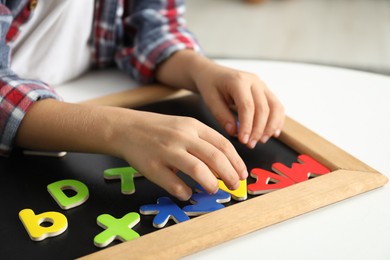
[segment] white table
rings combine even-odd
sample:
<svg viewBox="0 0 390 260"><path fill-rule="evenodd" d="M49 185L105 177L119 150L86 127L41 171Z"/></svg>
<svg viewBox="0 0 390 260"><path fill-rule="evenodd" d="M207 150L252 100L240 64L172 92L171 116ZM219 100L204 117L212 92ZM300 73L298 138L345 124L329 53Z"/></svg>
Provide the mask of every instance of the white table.
<svg viewBox="0 0 390 260"><path fill-rule="evenodd" d="M241 60L217 60L221 64L258 74L268 85L284 104L288 115L294 119L390 178L390 77L375 74L330 67L295 63ZM261 259L390 259L390 185L381 188L272 226L187 257L185 259L242 259L246 258ZM134 87L135 83L129 83L127 76L113 71L89 75L69 84L57 87L57 91L70 101L78 101L117 91L121 91L128 87ZM72 89L80 85L86 85L95 90L93 96L87 88L82 96L74 95ZM95 91L96 87L102 90ZM98 75L102 75L99 81Z"/></svg>
<svg viewBox="0 0 390 260"><path fill-rule="evenodd" d="M343 69L293 63L222 60L222 64L258 74L278 96L284 104L288 115L390 178L390 77ZM382 188L324 208L267 228L188 257L187 259L236 259L240 258L269 259L390 259L390 187L388 185Z"/></svg>

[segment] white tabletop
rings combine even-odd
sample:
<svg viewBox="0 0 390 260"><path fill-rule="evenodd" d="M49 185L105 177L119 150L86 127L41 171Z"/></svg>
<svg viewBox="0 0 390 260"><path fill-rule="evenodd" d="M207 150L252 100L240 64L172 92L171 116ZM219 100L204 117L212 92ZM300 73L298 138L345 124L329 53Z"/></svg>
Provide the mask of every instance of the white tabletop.
<svg viewBox="0 0 390 260"><path fill-rule="evenodd" d="M240 60L217 60L221 64L258 74L279 98L285 106L288 115L299 122L390 178L390 77L369 73L330 67L295 63ZM265 259L390 259L390 185L381 188L266 228L187 257L185 259L236 259L240 258ZM128 87L134 87L135 83L127 83L127 76L117 72L109 71L104 76L104 82L97 80L95 73L81 79L89 88L82 96L74 95L72 90L80 81L57 87L57 91L65 96L65 100L78 101L110 92L121 91ZM95 92L96 83L102 91ZM114 87L108 90L107 83ZM89 93L92 87L94 94Z"/></svg>
<svg viewBox="0 0 390 260"><path fill-rule="evenodd" d="M278 96L285 106L288 115L333 143L390 178L390 77L344 69L293 63L226 60L220 60L222 64L258 74ZM185 259L246 259L340 259L390 259L390 185L384 187L286 221L258 231L188 257Z"/></svg>

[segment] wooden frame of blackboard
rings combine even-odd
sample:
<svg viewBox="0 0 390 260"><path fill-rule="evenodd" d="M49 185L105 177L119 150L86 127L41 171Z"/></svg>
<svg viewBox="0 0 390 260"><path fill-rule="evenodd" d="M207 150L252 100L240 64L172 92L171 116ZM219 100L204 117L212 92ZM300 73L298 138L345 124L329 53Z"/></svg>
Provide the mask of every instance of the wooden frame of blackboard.
<svg viewBox="0 0 390 260"><path fill-rule="evenodd" d="M134 240L121 243L86 256L81 259L127 259L130 255L132 259L176 259L222 243L274 224L374 189L385 185L388 180L385 176L290 118L286 116L286 122L279 140L296 151L300 154L307 154L332 170L329 174L251 199L199 217L148 234ZM164 99L186 95L191 93L184 91L175 91L162 86L156 85L131 90L82 102L88 104L117 106L129 108Z"/></svg>

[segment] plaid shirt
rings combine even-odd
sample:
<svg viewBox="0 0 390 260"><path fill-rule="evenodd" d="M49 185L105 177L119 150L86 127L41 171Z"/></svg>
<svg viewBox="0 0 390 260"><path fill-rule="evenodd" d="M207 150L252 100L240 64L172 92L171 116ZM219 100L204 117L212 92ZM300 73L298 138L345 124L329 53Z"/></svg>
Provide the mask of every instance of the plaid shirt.
<svg viewBox="0 0 390 260"><path fill-rule="evenodd" d="M184 25L184 0L95 0L95 10L93 28L91 37L92 61L96 67L104 67L116 64L119 68L127 72L135 79L143 83L154 81L154 73L156 66L177 51L183 49L193 49L199 52L199 48L194 38ZM8 43L16 39L19 33L23 33L22 27L30 18L39 0L16 0L10 1L0 0L0 154L6 154L11 150L17 130L28 108L37 100L48 98L60 99L52 88L40 81L21 79L10 69L10 55L11 51Z"/></svg>

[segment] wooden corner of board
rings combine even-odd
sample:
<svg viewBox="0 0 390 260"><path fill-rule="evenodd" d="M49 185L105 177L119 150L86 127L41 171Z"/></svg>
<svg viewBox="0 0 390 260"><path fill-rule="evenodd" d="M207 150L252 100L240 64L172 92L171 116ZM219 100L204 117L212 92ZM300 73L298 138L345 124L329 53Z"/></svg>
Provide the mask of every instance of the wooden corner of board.
<svg viewBox="0 0 390 260"><path fill-rule="evenodd" d="M354 157L345 151L296 121L287 116L286 118L284 128L279 138L282 142L296 151L301 154L311 154L309 155L333 171L341 169L372 172L377 172L376 170Z"/></svg>
<svg viewBox="0 0 390 260"><path fill-rule="evenodd" d="M156 84L154 85L149 85L141 86L120 92L110 94L81 102L83 104L112 106L130 108L134 107L148 104L154 102L183 96L188 95L193 92L182 89L175 89L165 86Z"/></svg>

